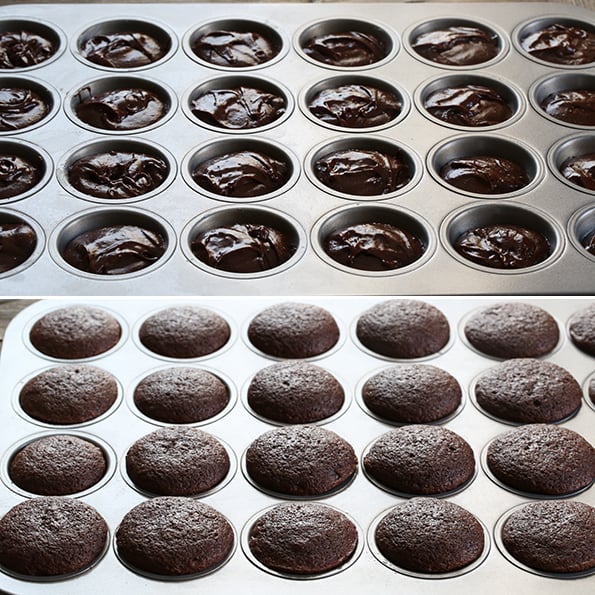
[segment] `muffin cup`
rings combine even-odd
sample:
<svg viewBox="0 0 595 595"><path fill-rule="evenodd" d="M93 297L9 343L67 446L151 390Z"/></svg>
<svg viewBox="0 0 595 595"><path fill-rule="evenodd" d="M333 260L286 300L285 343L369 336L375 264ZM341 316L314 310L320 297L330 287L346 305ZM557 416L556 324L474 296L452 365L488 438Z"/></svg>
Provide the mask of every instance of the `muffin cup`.
<svg viewBox="0 0 595 595"><path fill-rule="evenodd" d="M580 133L576 135L562 139L553 145L548 152L547 157L548 166L554 175L562 182L574 190L580 191L595 197L595 189L588 189L572 182L562 175L561 168L565 161L574 157L578 157L592 153L595 154L595 134L584 133Z"/></svg>
<svg viewBox="0 0 595 595"><path fill-rule="evenodd" d="M114 136L128 135L155 129L163 124L173 116L177 107L177 98L173 90L162 83L145 77L131 76L108 76L95 79L78 86L67 94L64 104L65 113L76 125L96 133ZM76 110L82 100L82 95L91 96L127 88L141 89L152 93L163 102L166 112L159 120L149 125L135 129L117 130L98 128L83 121L77 116Z"/></svg>
<svg viewBox="0 0 595 595"><path fill-rule="evenodd" d="M595 204L591 204L581 208L574 212L570 218L568 223L567 230L571 243L578 252L595 263L595 254L588 253L582 243L587 236L595 231Z"/></svg>
<svg viewBox="0 0 595 595"><path fill-rule="evenodd" d="M314 224L311 233L311 241L317 255L325 262L331 266L349 274L373 277L381 277L404 274L420 267L427 263L435 252L437 243L436 236L430 224L418 215L402 207L366 203L361 205L350 205L340 208L328 213ZM326 238L335 230L345 226L360 224L372 222L390 224L411 233L419 239L424 246L424 250L420 258L405 266L389 270L369 271L346 266L331 258L324 249Z"/></svg>
<svg viewBox="0 0 595 595"><path fill-rule="evenodd" d="M587 377L582 385L583 389L584 400L591 409L595 411L595 401L591 399L589 395L589 391L590 383L595 381L595 372Z"/></svg>
<svg viewBox="0 0 595 595"><path fill-rule="evenodd" d="M37 241L34 249L30 256L23 262L15 267L0 274L0 281L4 279L23 272L36 262L42 254L44 250L46 241L45 234L39 223L28 215L8 209L1 208L0 211L0 221L4 223L24 223L30 226L33 230L36 236Z"/></svg>

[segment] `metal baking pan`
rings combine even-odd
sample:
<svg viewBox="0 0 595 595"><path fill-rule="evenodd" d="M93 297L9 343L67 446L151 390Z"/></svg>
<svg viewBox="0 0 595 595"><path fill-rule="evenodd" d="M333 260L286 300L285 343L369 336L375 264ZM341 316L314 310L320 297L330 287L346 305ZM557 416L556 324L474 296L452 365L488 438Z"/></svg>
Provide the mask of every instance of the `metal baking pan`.
<svg viewBox="0 0 595 595"><path fill-rule="evenodd" d="M0 72L0 82L16 78L45 89L54 104L50 116L33 128L2 135L0 140L35 147L47 165L47 174L34 192L2 201L0 212L11 221L16 216L31 222L39 238L39 247L26 265L0 275L0 293L7 295L243 295L340 294L346 295L447 294L594 294L594 258L580 246L579 239L595 226L595 194L561 180L556 165L576 149L593 148L593 127L562 124L545 117L535 105L537 96L572 81L589 87L595 84L595 67L558 67L529 58L519 46L519 32L555 21L580 23L595 29L593 12L571 6L548 3L473 3L455 4L403 3L396 8L389 3L243 4L223 3L57 4L12 4L0 7L0 27L31 20L50 31L61 44L57 56L35 67ZM224 274L197 261L188 244L202 227L247 218L274 220L289 230L298 250L284 266L257 274ZM134 274L109 277L82 273L66 264L60 255L66 240L89 224L146 221L167 237L167 253L152 266ZM154 193L120 202L82 196L65 182L64 170L74 155L88 154L93 148L137 147L139 142L164 155L169 167L167 179ZM325 255L320 239L339 223L361 221L363 216L396 221L419 233L427 251L419 261L396 271L367 273L339 266ZM354 145L395 145L409 153L414 171L413 180L395 193L373 197L344 196L321 185L312 172L312 159L323 150ZM292 170L289 181L277 191L258 198L225 200L197 188L186 170L202 155L212 155L221 149L243 148L252 143L267 143L288 159ZM545 262L529 269L503 272L479 267L461 259L452 248L453 237L465 226L490 222L499 217L534 225L548 237L553 252ZM287 116L265 127L238 134L200 124L187 107L198 91L231 79L263 80L266 88L277 87L287 99ZM72 112L80 88L106 89L118 78L160 89L171 108L160 124L135 133L105 133L81 124ZM305 106L308 95L329 83L366 79L396 89L403 98L402 114L388 125L356 131L321 124ZM441 159L474 146L517 154L527 165L533 180L522 192L483 198L454 190L440 182L435 170ZM510 97L516 113L505 125L471 130L438 124L420 105L421 97L440 83L466 79L477 81L489 79ZM434 21L443 24L476 23L495 31L501 41L496 58L475 67L441 67L419 58L409 47L412 34ZM204 64L189 49L199 30L209 30L218 25L258 27L274 31L281 49L276 58L258 67L227 69ZM338 26L372 27L383 34L389 50L387 57L368 67L348 70L314 63L301 51L301 40L310 32L324 32ZM170 49L155 65L121 71L93 65L81 58L78 43L93 33L132 26L161 35Z"/></svg>
<svg viewBox="0 0 595 595"><path fill-rule="evenodd" d="M268 306L279 302L279 298L195 298L192 303L216 310L231 324L231 345L212 356L181 364L202 367L221 376L230 387L231 404L224 413L202 424L201 428L219 438L232 453L234 475L202 499L226 515L235 529L237 544L231 559L215 572L201 577L174 583L142 577L126 568L118 559L112 544L96 566L80 576L61 581L34 582L16 579L0 571L0 591L11 593L101 593L105 591L157 594L172 589L182 594L200 591L235 592L240 584L245 591L272 595L279 592L315 595L329 592L430 593L449 595L481 592L496 594L508 589L514 592L579 595L593 592L595 575L570 580L542 576L523 570L508 560L497 545L494 529L499 519L511 509L532 499L505 489L489 478L480 461L486 445L496 436L513 427L482 414L469 394L474 378L498 362L471 349L461 335L465 317L499 298L430 298L426 301L441 309L449 321L452 339L441 352L422 361L445 369L457 379L463 389L463 407L443 423L468 441L476 457L477 473L467 488L447 498L473 512L485 527L489 546L482 559L465 573L439 580L404 574L379 561L368 532L381 513L405 499L375 486L360 469L348 487L320 500L347 513L360 529L360 555L332 576L316 580L296 580L267 573L252 562L243 545L246 526L253 517L270 506L286 501L256 489L245 477L241 467L244 452L253 439L274 426L251 414L245 400L247 385L256 372L274 362L248 345L245 332L252 317ZM96 298L92 300L40 300L22 311L8 324L0 358L3 393L0 408L4 428L0 441L2 468L0 487L0 514L29 497L6 480L5 463L18 445L43 432L74 432L95 438L112 458L111 476L105 483L78 496L102 513L113 535L124 514L147 497L131 487L123 471L122 458L132 442L160 426L139 415L131 402L135 385L153 370L181 363L152 355L138 342L138 327L147 316L167 306L191 302L148 299L125 300ZM58 427L35 423L18 409L18 394L24 382L40 371L59 363L36 352L26 340L31 325L48 311L74 303L93 304L114 313L124 327L123 341L114 349L89 361L113 374L121 385L122 397L109 414L83 426ZM316 364L332 372L344 387L348 406L322 424L342 436L353 446L359 460L369 444L392 427L365 412L359 394L363 380L394 362L371 354L359 346L352 330L360 313L383 298L317 298L309 296L291 299L321 305L337 319L341 334L340 346L315 359ZM585 390L579 413L561 424L595 442L595 406L586 398L587 383L595 374L595 360L577 349L569 340L566 326L572 314L592 302L586 298L527 298L527 302L543 307L558 323L562 339L546 359L567 368ZM594 486L569 498L595 505Z"/></svg>

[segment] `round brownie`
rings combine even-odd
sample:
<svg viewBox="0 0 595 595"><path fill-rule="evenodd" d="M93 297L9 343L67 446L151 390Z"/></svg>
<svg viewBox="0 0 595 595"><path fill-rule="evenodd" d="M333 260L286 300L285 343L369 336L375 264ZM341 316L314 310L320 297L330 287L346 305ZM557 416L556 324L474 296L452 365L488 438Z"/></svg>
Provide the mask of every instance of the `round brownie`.
<svg viewBox="0 0 595 595"><path fill-rule="evenodd" d="M224 480L230 469L230 459L225 447L213 436L197 428L189 427L169 427L159 429L140 438L130 448L125 456L126 471L130 479L138 489L154 494L168 496L188 496L200 494L212 489Z"/></svg>
<svg viewBox="0 0 595 595"><path fill-rule="evenodd" d="M568 330L571 341L580 350L587 354L595 357L595 303L574 313L571 317L568 323Z"/></svg>
<svg viewBox="0 0 595 595"><path fill-rule="evenodd" d="M579 501L562 501L550 500L529 503L511 513L503 524L501 531L502 542L507 551L519 562L535 570L552 573L570 573L591 570L595 567L595 508Z"/></svg>
<svg viewBox="0 0 595 595"><path fill-rule="evenodd" d="M447 493L461 488L472 479L475 472L475 462L473 450L463 438L454 432L441 426L419 425L409 425L392 430L377 438L363 458L363 468L371 479L389 490L407 494L428 495Z"/></svg>
<svg viewBox="0 0 595 595"><path fill-rule="evenodd" d="M160 355L175 358L196 358L210 354L222 348L229 340L231 331L227 322L218 314L208 309L197 306L187 305L166 308L148 317L142 324L139 331L139 337L142 344L151 351Z"/></svg>
<svg viewBox="0 0 595 595"><path fill-rule="evenodd" d="M327 505L316 503L284 503L276 506L261 515L250 528L248 536L248 546L253 556L262 564L268 568L278 572L297 575L313 575L328 572L342 566L353 556L358 545L358 531L353 522L343 513Z"/></svg>
<svg viewBox="0 0 595 595"><path fill-rule="evenodd" d="M225 562L233 550L235 539L233 529L228 520L216 509L195 499L183 497L157 497L138 504L124 516L116 532L115 541L118 555L123 562L138 570L153 574L172 576L180 576L207 572L215 569Z"/></svg>
<svg viewBox="0 0 595 595"><path fill-rule="evenodd" d="M455 412L462 402L462 391L458 382L451 374L440 368L434 366L421 364L403 364L384 369L370 377L362 386L362 401L373 414L387 421L395 423L430 423L444 418Z"/></svg>
<svg viewBox="0 0 595 595"><path fill-rule="evenodd" d="M298 361L276 363L257 372L251 381L247 391L247 403L257 415L278 423L289 424L303 424L312 423L330 417L340 410L345 400L345 394L342 386L332 374L324 369L311 363Z"/></svg>
<svg viewBox="0 0 595 595"><path fill-rule="evenodd" d="M482 353L494 357L503 359L525 357L539 357L550 353L557 345L560 335L558 325L552 316L539 306L523 303L510 302L494 304L483 308L472 315L467 321L464 327L464 333L466 338L473 347Z"/></svg>
<svg viewBox="0 0 595 595"><path fill-rule="evenodd" d="M228 404L230 399L228 387L220 378L209 372L197 368L185 367L172 367L153 372L141 380L135 388L133 397L135 405L141 413L160 422L176 424L186 424L200 422L211 418L223 411Z"/></svg>
<svg viewBox="0 0 595 595"><path fill-rule="evenodd" d="M554 363L530 358L514 358L505 361L484 373L476 382L475 393L477 404L488 413L502 420L514 423L551 423L561 421L576 412L581 403L582 392L579 384L568 371Z"/></svg>
<svg viewBox="0 0 595 595"><path fill-rule="evenodd" d="M285 302L268 307L253 318L248 327L248 338L252 345L269 356L281 358L291 358L300 359L316 356L326 352L336 345L339 339L339 328L333 316L325 309L316 305L301 303Z"/></svg>
<svg viewBox="0 0 595 595"><path fill-rule="evenodd" d="M357 458L351 445L341 437L332 431L316 426L291 426L278 428L266 432L254 440L246 450L245 459L246 471L252 481L261 488L285 495L303 497L321 496L342 487L355 475L357 468Z"/></svg>
<svg viewBox="0 0 595 595"><path fill-rule="evenodd" d="M407 359L424 357L434 354L444 348L450 337L449 321L439 309L424 301L406 300L390 300L379 303L362 313L357 321L356 330L357 337L364 346L377 354L393 358L400 358Z"/></svg>
<svg viewBox="0 0 595 595"><path fill-rule="evenodd" d="M421 573L450 573L468 566L480 557L485 547L485 539L483 527L471 512L458 505L442 499L427 497L417 497L395 506L379 521L374 533L374 539L380 553L390 562L403 569Z"/></svg>
<svg viewBox="0 0 595 595"><path fill-rule="evenodd" d="M104 551L108 538L108 527L101 515L91 506L79 500L69 498L48 496L26 500L10 509L0 521L0 564L9 571L29 576L54 577L82 571L97 561Z"/></svg>
<svg viewBox="0 0 595 595"><path fill-rule="evenodd" d="M31 328L29 338L34 348L48 356L63 359L78 359L92 357L104 353L115 346L120 340L122 333L121 326L114 316L100 308L74 305L54 310L44 315L35 322Z"/></svg>
<svg viewBox="0 0 595 595"><path fill-rule="evenodd" d="M26 382L19 393L19 403L24 412L29 416L45 423L58 425L79 424L92 420L106 413L115 403L119 393L118 384L114 376L103 369L88 365L65 365L51 368L41 372Z"/></svg>
<svg viewBox="0 0 595 595"><path fill-rule="evenodd" d="M91 488L103 478L107 470L107 463L105 454L100 446L86 439L72 435L50 435L35 440L22 447L10 460L8 471L11 480L20 488L34 494L53 496L60 496L74 494Z"/></svg>
<svg viewBox="0 0 595 595"><path fill-rule="evenodd" d="M536 494L560 496L569 494L587 487L595 480L595 450L588 441L579 434L569 429L555 425L541 424L530 424L513 429L498 436L490 442L486 454L486 462L489 469L496 479L513 489Z"/></svg>

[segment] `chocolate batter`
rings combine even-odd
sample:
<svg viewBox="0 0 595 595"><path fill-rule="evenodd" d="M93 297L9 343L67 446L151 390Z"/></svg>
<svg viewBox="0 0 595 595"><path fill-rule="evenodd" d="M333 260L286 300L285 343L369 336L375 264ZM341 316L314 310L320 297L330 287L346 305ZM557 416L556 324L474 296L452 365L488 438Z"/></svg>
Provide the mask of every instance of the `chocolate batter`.
<svg viewBox="0 0 595 595"><path fill-rule="evenodd" d="M22 31L8 31L0 33L0 69L12 69L29 67L43 62L48 59L55 53L56 49L51 42L42 36L28 31L20 30Z"/></svg>
<svg viewBox="0 0 595 595"><path fill-rule="evenodd" d="M207 33L198 38L192 46L193 52L201 59L214 65L228 67L248 67L255 66L269 61L279 53L280 49L276 44L259 33L255 32L245 32L220 30Z"/></svg>
<svg viewBox="0 0 595 595"><path fill-rule="evenodd" d="M27 260L33 252L37 243L37 238L33 229L27 223L0 223L0 274L18 266Z"/></svg>
<svg viewBox="0 0 595 595"><path fill-rule="evenodd" d="M33 125L45 117L49 111L49 107L43 99L36 93L29 89L21 88L0 88L0 131L8 131L22 129Z"/></svg>
<svg viewBox="0 0 595 595"><path fill-rule="evenodd" d="M541 107L547 114L556 119L570 123L588 126L595 126L595 89L577 89L562 91L548 95L541 103Z"/></svg>
<svg viewBox="0 0 595 595"><path fill-rule="evenodd" d="M41 177L41 172L28 161L19 156L13 155L0 155L0 199L10 198L16 196L25 192L37 184Z"/></svg>
<svg viewBox="0 0 595 595"><path fill-rule="evenodd" d="M521 46L532 56L548 62L565 65L579 65L588 64L595 61L595 33L588 31L583 28L558 24L553 24L528 35L521 40Z"/></svg>
<svg viewBox="0 0 595 595"><path fill-rule="evenodd" d="M148 65L158 60L164 56L168 49L164 47L155 39L148 34L137 32L117 32L96 35L84 42L81 48L81 53L87 60L100 65L112 68L134 68Z"/></svg>
<svg viewBox="0 0 595 595"><path fill-rule="evenodd" d="M595 153L591 153L567 159L560 167L560 171L564 177L573 183L586 189L595 190Z"/></svg>
<svg viewBox="0 0 595 595"><path fill-rule="evenodd" d="M302 47L305 54L316 61L331 65L343 67L354 67L363 66L375 63L385 57L387 51L383 42L372 34L355 31L342 32L325 34L309 39Z"/></svg>

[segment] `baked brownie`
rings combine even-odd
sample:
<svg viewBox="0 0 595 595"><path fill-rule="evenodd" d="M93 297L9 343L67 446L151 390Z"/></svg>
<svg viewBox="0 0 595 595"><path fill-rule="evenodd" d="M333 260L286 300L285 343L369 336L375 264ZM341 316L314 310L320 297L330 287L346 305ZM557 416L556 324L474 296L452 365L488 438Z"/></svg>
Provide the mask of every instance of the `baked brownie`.
<svg viewBox="0 0 595 595"><path fill-rule="evenodd" d="M11 508L0 521L0 564L9 571L29 576L40 576L53 577L82 571L97 561L104 551L108 538L108 527L101 515L91 506L79 500L63 497L40 497L24 501Z"/></svg>
<svg viewBox="0 0 595 595"><path fill-rule="evenodd" d="M284 503L278 505L261 515L250 528L248 538L248 546L253 556L264 566L278 572L296 575L313 575L327 572L340 567L352 557L358 545L358 531L353 522L343 513L327 505L316 503Z"/></svg>
<svg viewBox="0 0 595 595"><path fill-rule="evenodd" d="M60 496L74 494L89 489L103 478L107 469L107 463L103 449L91 441L72 435L50 435L35 440L22 447L11 459L8 470L11 480L20 488L34 494L53 496Z"/></svg>
<svg viewBox="0 0 595 595"><path fill-rule="evenodd" d="M494 476L504 484L514 489L536 494L560 496L570 494L589 486L595 478L595 450L585 438L570 429L555 425L541 424L530 424L513 429L498 436L490 442L486 455L487 466Z"/></svg>
<svg viewBox="0 0 595 595"><path fill-rule="evenodd" d="M588 355L595 356L595 302L589 306L574 313L570 318L568 324L568 330L571 341L576 347Z"/></svg>
<svg viewBox="0 0 595 595"><path fill-rule="evenodd" d="M379 551L390 562L403 569L421 573L447 573L456 571L470 565L480 557L485 548L485 539L483 527L471 512L458 505L443 499L424 497L416 497L395 506L382 518L375 529L374 538Z"/></svg>
<svg viewBox="0 0 595 595"><path fill-rule="evenodd" d="M96 418L108 411L116 401L119 391L116 379L105 370L89 365L65 365L51 368L41 372L27 382L20 391L19 404L26 414L42 422L58 425L79 424Z"/></svg>
<svg viewBox="0 0 595 595"><path fill-rule="evenodd" d="M175 358L196 358L210 354L222 348L228 341L230 337L230 328L227 322L218 314L208 309L197 306L187 305L166 308L148 317L143 323L139 331L139 337L142 344L151 351L160 355Z"/></svg>
<svg viewBox="0 0 595 595"><path fill-rule="evenodd" d="M339 340L339 328L334 318L326 309L312 304L285 302L268 307L253 318L248 327L248 338L254 347L270 356L281 358L293 358L298 359L316 356L324 353L331 349Z"/></svg>
<svg viewBox="0 0 595 595"><path fill-rule="evenodd" d="M375 305L361 314L357 322L356 331L357 337L364 346L374 352L387 357L408 359L428 356L436 353L445 347L449 340L450 334L448 320L439 309L425 302L414 300L388 300Z"/></svg>
<svg viewBox="0 0 595 595"><path fill-rule="evenodd" d="M247 391L247 401L252 410L260 416L278 423L289 424L303 424L312 423L330 417L340 410L345 400L343 387L331 373L320 367L307 362L292 361L276 363L261 370L252 378Z"/></svg>
<svg viewBox="0 0 595 595"><path fill-rule="evenodd" d="M305 497L321 496L341 487L353 477L357 469L357 458L351 445L336 433L322 427L305 425L276 428L266 432L254 440L247 449L245 456L246 470L250 478L261 488L285 495Z"/></svg>
<svg viewBox="0 0 595 595"><path fill-rule="evenodd" d="M168 496L188 496L200 494L214 488L225 478L230 469L230 459L225 447L213 436L197 428L191 427L168 427L158 429L138 439L130 448L126 454L125 461L127 475L138 489L154 494Z"/></svg>
<svg viewBox="0 0 595 595"><path fill-rule="evenodd" d="M392 430L377 438L363 458L363 467L369 477L389 490L407 494L426 495L440 494L459 489L472 479L475 471L475 462L473 450L462 437L445 427L424 425L409 425Z"/></svg>
<svg viewBox="0 0 595 595"><path fill-rule="evenodd" d="M220 379L212 373L197 368L183 367L172 367L153 372L141 380L134 390L134 405L146 416L164 423L181 424L195 423L209 419L221 412L229 402L229 393L227 385Z"/></svg>
<svg viewBox="0 0 595 595"><path fill-rule="evenodd" d="M115 541L118 555L124 563L146 573L171 576L181 576L212 571L227 560L233 549L235 540L233 529L229 522L219 511L208 505L195 499L183 497L157 497L138 504L124 516L116 532Z"/></svg>
<svg viewBox="0 0 595 595"><path fill-rule="evenodd" d="M507 518L502 527L501 536L503 545L513 557L523 564L539 571L555 573L570 573L590 570L595 567L595 508L579 501L562 501L551 500L529 503L516 510Z"/></svg>
<svg viewBox="0 0 595 595"><path fill-rule="evenodd" d="M78 359L92 357L104 353L115 346L121 338L122 330L118 321L108 312L100 308L74 305L56 309L44 315L35 322L30 331L30 340L34 348L48 356L63 359Z"/></svg>
<svg viewBox="0 0 595 595"><path fill-rule="evenodd" d="M560 337L558 325L552 316L539 306L524 303L509 302L494 304L483 308L471 316L467 321L464 327L464 334L471 345L483 354L503 359L525 357L539 357L550 353L557 345Z"/></svg>
<svg viewBox="0 0 595 595"><path fill-rule="evenodd" d="M475 387L475 395L478 405L488 413L500 419L514 423L551 423L561 421L576 412L581 403L582 392L579 384L567 370L551 362L527 358L514 358L503 362L483 374L478 380Z"/></svg>
<svg viewBox="0 0 595 595"><path fill-rule="evenodd" d="M370 377L362 386L362 401L371 412L382 419L395 423L431 423L451 415L460 406L462 399L462 391L458 382L451 374L440 368L431 365L413 364L403 364L384 369Z"/></svg>

